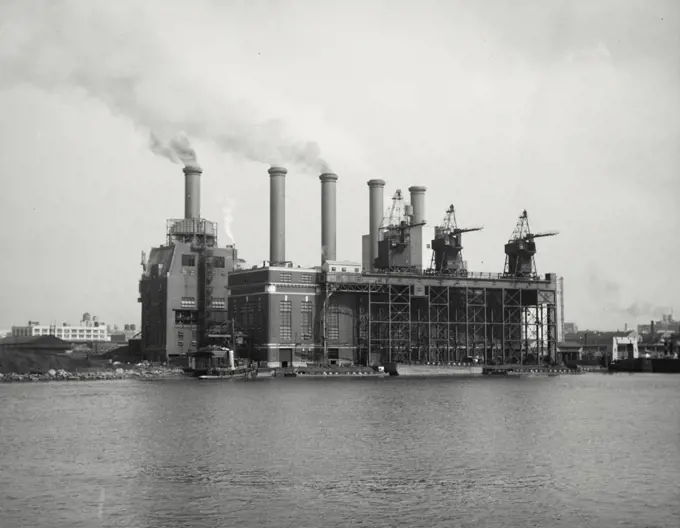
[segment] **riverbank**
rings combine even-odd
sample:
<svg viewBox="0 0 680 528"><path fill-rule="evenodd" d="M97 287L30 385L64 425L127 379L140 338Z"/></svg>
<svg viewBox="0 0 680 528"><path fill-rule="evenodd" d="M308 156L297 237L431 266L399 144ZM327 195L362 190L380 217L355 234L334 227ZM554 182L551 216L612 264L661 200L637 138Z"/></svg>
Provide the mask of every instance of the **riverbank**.
<svg viewBox="0 0 680 528"><path fill-rule="evenodd" d="M146 380L162 379L183 377L185 375L182 369L163 367L136 367L132 368L125 368L107 369L82 372L70 372L63 369L51 369L44 373L0 373L0 383L23 382L77 381L89 381L135 379Z"/></svg>

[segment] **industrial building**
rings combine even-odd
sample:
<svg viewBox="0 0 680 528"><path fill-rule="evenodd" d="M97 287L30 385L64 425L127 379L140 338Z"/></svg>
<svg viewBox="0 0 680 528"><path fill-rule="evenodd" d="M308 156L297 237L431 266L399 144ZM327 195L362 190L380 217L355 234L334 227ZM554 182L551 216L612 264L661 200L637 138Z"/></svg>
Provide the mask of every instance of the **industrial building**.
<svg viewBox="0 0 680 528"><path fill-rule="evenodd" d="M312 268L295 267L286 257L286 168L270 167L270 259L261 267L239 270L236 248L217 246L217 225L199 217L200 168L185 167L185 219L168 220L166 245L152 249L148 259L143 258L144 273L140 282L140 301L142 305L142 345L146 357L171 360L182 357L209 343L233 343L240 357L247 357L272 367L301 366L311 363L376 365L387 362L455 362L473 359L486 362L538 362L556 358L556 346L562 325L562 284L555 274L537 275L534 259L537 238L557 233L531 233L526 210L520 216L505 249L506 263L503 273L476 273L469 271L462 254L462 234L483 229L458 227L453 206L442 212L444 220L435 226L426 220L426 187L411 186L409 203L399 189L394 194L389 208L384 208L385 181L376 179L368 181L369 231L357 243L362 242L362 263L338 259L336 244L336 191L338 175L321 173L321 264Z"/></svg>
<svg viewBox="0 0 680 528"><path fill-rule="evenodd" d="M663 332L680 333L680 321L674 320L672 310L668 314L662 315L662 319L657 321L652 321L648 324L638 325L637 328L638 333L643 334L653 334Z"/></svg>
<svg viewBox="0 0 680 528"><path fill-rule="evenodd" d="M142 350L147 359L157 361L170 361L185 357L204 343L221 342L229 335L227 314L228 274L237 260L236 250L233 246L219 247L217 224L200 217L200 178L203 170L196 166L188 166L184 168L185 182L185 214L183 219L171 219L167 221L165 244L151 249L148 259L142 252L142 263L143 273L139 285L142 328Z"/></svg>
<svg viewBox="0 0 680 528"><path fill-rule="evenodd" d="M23 326L13 326L11 332L12 336L17 337L25 337L54 336L69 342L107 342L111 340L107 325L103 322L98 321L96 316L92 317L86 312L79 324L75 326L65 323L60 325L50 324L41 324L35 321L29 321L27 325Z"/></svg>
<svg viewBox="0 0 680 528"><path fill-rule="evenodd" d="M505 248L506 262L504 273L470 273L462 256L462 233L482 229L457 227L453 205L445 213L444 221L438 226L427 225L425 207L426 187L411 186L409 204L398 189L389 208L384 212L384 180L369 180L369 230L362 238L362 264L338 259L336 244L336 198L337 174L321 174L322 265L309 269L294 267L285 255L285 169L273 166L270 170L270 259L266 267L234 271L229 274L229 308L237 326L249 338L242 352L272 367L300 366L312 362L332 363L377 364L394 361L429 362L458 362L470 357L485 361L539 361L556 357L561 283L554 274L537 276L534 259L537 238L557 233L531 233L525 210Z"/></svg>

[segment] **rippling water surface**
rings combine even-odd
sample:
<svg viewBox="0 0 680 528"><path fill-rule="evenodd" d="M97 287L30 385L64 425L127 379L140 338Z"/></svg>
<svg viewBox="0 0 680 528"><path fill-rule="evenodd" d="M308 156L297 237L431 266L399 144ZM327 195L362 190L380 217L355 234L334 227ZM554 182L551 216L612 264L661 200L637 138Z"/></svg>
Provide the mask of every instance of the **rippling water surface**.
<svg viewBox="0 0 680 528"><path fill-rule="evenodd" d="M0 527L29 527L301 527L528 527L680 527L680 376L636 374L521 379L428 380L424 379L258 380L252 383L204 382L188 380L154 382L128 381L0 385Z"/></svg>

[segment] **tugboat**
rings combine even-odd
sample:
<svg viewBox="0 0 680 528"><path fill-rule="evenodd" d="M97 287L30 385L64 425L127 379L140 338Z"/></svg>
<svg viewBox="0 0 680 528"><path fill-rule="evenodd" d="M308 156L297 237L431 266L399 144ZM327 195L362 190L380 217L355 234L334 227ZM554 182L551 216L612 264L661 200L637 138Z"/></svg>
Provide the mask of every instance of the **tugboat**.
<svg viewBox="0 0 680 528"><path fill-rule="evenodd" d="M200 380L251 380L256 378L258 370L256 365L250 364L237 364L234 358L234 351L228 348L214 345L203 347L196 352L191 354L189 359L190 365L185 371L187 374Z"/></svg>

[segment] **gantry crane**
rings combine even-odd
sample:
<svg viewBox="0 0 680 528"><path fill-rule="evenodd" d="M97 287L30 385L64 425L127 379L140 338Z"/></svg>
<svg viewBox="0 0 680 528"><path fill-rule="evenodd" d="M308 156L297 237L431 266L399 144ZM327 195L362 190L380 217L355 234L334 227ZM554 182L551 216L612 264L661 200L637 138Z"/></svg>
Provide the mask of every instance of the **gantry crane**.
<svg viewBox="0 0 680 528"><path fill-rule="evenodd" d="M408 250L410 242L409 230L414 227L425 225L425 223L412 224L412 214L410 205L405 204L401 190L397 189L392 199L392 204L387 210L380 226L381 237L378 246L378 257L375 262L376 269L387 271L406 271L412 269L411 256Z"/></svg>
<svg viewBox="0 0 680 528"><path fill-rule="evenodd" d="M504 275L516 277L536 277L537 275L534 256L536 252L535 238L558 235L557 231L544 232L540 233L531 233L529 224L527 211L525 209L521 215L513 232L509 241L505 246L506 261L505 264Z"/></svg>
<svg viewBox="0 0 680 528"><path fill-rule="evenodd" d="M435 227L435 237L432 241L432 259L431 268L434 272L438 273L460 275L464 275L466 271L462 255L462 248L461 237L462 233L477 231L483 230L483 226L478 227L464 228L458 227L456 219L454 206L450 205L440 226Z"/></svg>

